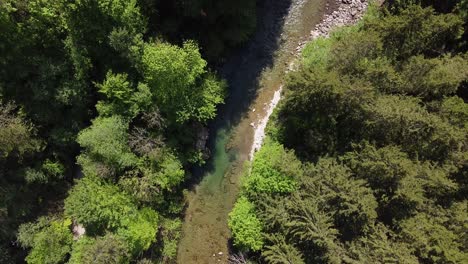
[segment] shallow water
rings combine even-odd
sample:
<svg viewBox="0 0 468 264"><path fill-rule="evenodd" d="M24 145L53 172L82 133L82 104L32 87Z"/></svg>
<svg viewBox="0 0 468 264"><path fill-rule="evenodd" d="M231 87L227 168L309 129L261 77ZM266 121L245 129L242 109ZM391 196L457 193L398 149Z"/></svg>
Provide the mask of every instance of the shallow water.
<svg viewBox="0 0 468 264"><path fill-rule="evenodd" d="M294 59L298 43L307 39L312 29L321 19L326 10L326 0L262 0L258 5L258 21L257 31L249 42L233 54L218 72L229 82L229 95L224 106L220 110L217 118L210 126L210 142L212 157L203 168L196 169L194 175L201 180L188 195L188 205L184 221L182 238L179 244L177 263L227 263L230 233L227 224L227 218L238 194L241 177L252 146L254 129L251 124L256 125L266 114L266 106L271 102L274 92L279 89L285 70Z"/></svg>

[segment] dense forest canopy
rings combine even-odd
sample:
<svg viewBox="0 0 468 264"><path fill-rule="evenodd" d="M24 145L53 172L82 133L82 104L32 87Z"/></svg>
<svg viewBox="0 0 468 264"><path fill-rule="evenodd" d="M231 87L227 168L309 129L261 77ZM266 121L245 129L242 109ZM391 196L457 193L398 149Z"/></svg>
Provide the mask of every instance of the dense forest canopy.
<svg viewBox="0 0 468 264"><path fill-rule="evenodd" d="M256 0L55 0L2 0L0 8L0 263L56 264L61 263L175 263L185 203L184 184L190 177L191 168L204 163L209 154L203 140L206 128L227 96L227 85L213 70L231 50L247 41L256 28ZM380 8L372 7L358 25L338 29L328 38L317 38L305 47L298 70L287 74L283 98L268 127L268 138L257 153L244 178L241 193L229 217L233 246L255 263L468 263L468 0L392 0Z"/></svg>
<svg viewBox="0 0 468 264"><path fill-rule="evenodd" d="M233 234L233 244L253 261L270 263L468 263L468 102L467 5L467 1L403 1L390 1L381 8L372 7L358 25L338 29L328 38L317 38L305 47L299 69L287 75L284 96L268 128L268 139L256 154L244 181L240 197L230 215L229 225Z"/></svg>
<svg viewBox="0 0 468 264"><path fill-rule="evenodd" d="M7 263L105 263L119 263L160 261L173 262L181 225L180 217L184 204L181 184L190 176L190 168L208 158L204 143L198 141L208 122L216 116L216 108L226 97L226 84L210 69L207 60L214 65L232 48L246 41L255 28L256 1L237 1L79 0L75 1L19 0L0 0L0 167L0 263Z"/></svg>

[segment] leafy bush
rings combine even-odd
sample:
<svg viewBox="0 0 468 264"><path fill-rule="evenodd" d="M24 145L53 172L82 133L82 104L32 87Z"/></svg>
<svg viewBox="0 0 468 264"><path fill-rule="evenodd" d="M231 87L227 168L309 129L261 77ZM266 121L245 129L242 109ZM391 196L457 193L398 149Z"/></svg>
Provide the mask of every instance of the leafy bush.
<svg viewBox="0 0 468 264"><path fill-rule="evenodd" d="M255 193L288 193L293 191L296 186L296 179L302 175L301 163L298 161L293 152L287 151L279 144L268 140L265 144L255 156L252 166L251 174L245 179L244 187L249 195L255 195Z"/></svg>
<svg viewBox="0 0 468 264"><path fill-rule="evenodd" d="M59 220L51 220L50 222L45 219L41 219L38 223L23 225L20 229L18 236L19 242L25 247L31 247L32 249L26 258L27 263L34 264L54 264L63 263L66 259L71 250L71 246L73 241L73 236L71 230L71 219Z"/></svg>
<svg viewBox="0 0 468 264"><path fill-rule="evenodd" d="M105 236L95 238L83 237L76 242L73 247L72 255L69 262L71 264L125 264L130 263L130 255L127 244L124 239L116 235L110 234L103 235Z"/></svg>
<svg viewBox="0 0 468 264"><path fill-rule="evenodd" d="M84 226L89 233L99 233L106 229L114 230L122 226L122 222L129 217L137 213L136 207L129 196L119 190L117 186L101 182L97 179L85 177L77 182L77 183L70 192L65 202L65 214Z"/></svg>
<svg viewBox="0 0 468 264"><path fill-rule="evenodd" d="M257 251L261 249L263 245L262 228L262 224L255 214L254 205L248 201L246 197L241 196L237 201L233 209L229 214L229 219L228 223L229 227L233 233L234 240L234 244L239 247L244 249L248 249L252 250Z"/></svg>

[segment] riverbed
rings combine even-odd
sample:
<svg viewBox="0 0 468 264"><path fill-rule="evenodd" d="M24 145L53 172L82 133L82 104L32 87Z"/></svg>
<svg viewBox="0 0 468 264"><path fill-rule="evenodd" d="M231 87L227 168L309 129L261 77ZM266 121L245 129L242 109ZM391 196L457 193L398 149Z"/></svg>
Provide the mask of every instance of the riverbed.
<svg viewBox="0 0 468 264"><path fill-rule="evenodd" d="M229 96L220 110L217 118L210 126L210 140L211 158L204 167L200 168L194 172L194 177L201 179L188 194L188 206L186 210L181 241L178 250L177 263L185 264L196 263L227 263L230 234L227 224L227 217L234 204L239 190L241 177L245 170L245 165L249 160L253 142L255 129L267 114L269 105L279 89L286 70L295 57L298 45L310 37L310 32L326 13L334 9L335 1L317 0L260 0L257 6L258 19L256 32L250 41L233 53L220 68L218 73L227 80L229 87Z"/></svg>

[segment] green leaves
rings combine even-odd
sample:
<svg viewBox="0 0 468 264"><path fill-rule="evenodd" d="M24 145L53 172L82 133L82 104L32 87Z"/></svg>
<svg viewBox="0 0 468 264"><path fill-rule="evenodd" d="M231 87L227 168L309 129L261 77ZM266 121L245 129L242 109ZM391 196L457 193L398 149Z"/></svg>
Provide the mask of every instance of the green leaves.
<svg viewBox="0 0 468 264"><path fill-rule="evenodd" d="M460 250L463 246L458 240L460 234L457 234L452 232L438 222L443 219L438 218L441 216L435 217L422 213L401 222L402 232L402 236L417 249L417 254L421 259L435 263L463 263L467 258L467 253Z"/></svg>
<svg viewBox="0 0 468 264"><path fill-rule="evenodd" d="M254 157L251 170L244 180L242 197L248 197L252 212L262 222L263 246L260 250L264 261L270 263L460 263L467 260L465 225L460 220L466 217L466 199L467 123L466 84L468 68L460 35L463 31L461 19L455 14L436 14L432 8L423 8L409 3L421 2L446 11L456 4L433 1L395 1L397 8L366 16L359 25L334 33L327 39L320 38L307 45L303 53L303 63L297 71L291 72L286 80L284 97L273 124L277 142L267 142ZM300 162L288 156L297 153ZM235 241L243 236L233 231Z"/></svg>
<svg viewBox="0 0 468 264"><path fill-rule="evenodd" d="M69 261L70 264L125 264L130 262L130 253L128 247L129 246L122 237L109 233L105 235L95 238L83 237L74 244L73 248L72 255Z"/></svg>
<svg viewBox="0 0 468 264"><path fill-rule="evenodd" d="M229 214L229 218L228 223L229 227L233 233L234 239L234 244L239 247L245 249L250 249L256 251L260 250L263 245L262 228L262 224L255 214L254 205L248 201L246 197L241 196L237 201L233 209Z"/></svg>
<svg viewBox="0 0 468 264"><path fill-rule="evenodd" d="M462 20L457 16L453 14L443 14L435 15L433 8L423 8L417 5L412 5L402 10L398 15L383 16L383 19L373 19L364 24L364 28L368 31L376 31L381 37L388 56L398 59L406 59L412 56L421 54L428 55L438 55L444 52L444 48L460 38L463 31L462 24Z"/></svg>
<svg viewBox="0 0 468 264"><path fill-rule="evenodd" d="M294 153L286 150L279 144L268 140L265 144L255 156L251 173L245 180L244 187L247 193L252 196L258 193L289 193L295 190L296 184L295 179L299 178L302 174L301 164L294 155Z"/></svg>
<svg viewBox="0 0 468 264"><path fill-rule="evenodd" d="M333 159L320 159L315 166L309 168L305 174L309 176L302 179L304 187L302 190L305 194L316 196L318 200L323 200L328 212L333 214L335 226L339 229L343 240L349 240L357 236L364 235L373 224L377 217L377 203L371 189L367 187L365 181L352 178L351 171L345 166L340 164Z"/></svg>
<svg viewBox="0 0 468 264"><path fill-rule="evenodd" d="M85 158L87 154L96 161L100 161L113 167L118 170L131 166L136 165L137 157L131 151L127 143L128 137L127 131L128 127L128 123L120 116L114 116L110 117L99 117L94 120L92 126L80 132L77 140L80 145L86 149L85 153L80 156ZM81 162L84 166L87 163Z"/></svg>
<svg viewBox="0 0 468 264"><path fill-rule="evenodd" d="M79 181L70 192L65 202L65 214L84 226L89 233L99 233L106 229L115 230L122 226L122 221L130 216L135 214L137 210L130 197L119 190L117 186L109 184L103 183L97 179L93 179L89 177L85 177Z"/></svg>
<svg viewBox="0 0 468 264"><path fill-rule="evenodd" d="M127 218L122 220L122 228L117 230L117 234L123 238L129 244L128 251L132 252L132 254L137 255L142 252L148 249L156 240L156 234L158 230L158 223L159 217L157 213L153 210L149 208L141 208L135 215L131 216L126 216Z"/></svg>
<svg viewBox="0 0 468 264"><path fill-rule="evenodd" d="M421 97L427 100L440 99L445 96L455 94L458 88L462 82L468 79L468 64L466 58L459 56L452 57L446 56L442 58L425 59L423 56L415 56L408 59L408 62L403 65L402 76L405 81L400 87L395 87L398 93L411 95Z"/></svg>
<svg viewBox="0 0 468 264"><path fill-rule="evenodd" d="M35 132L34 127L14 111L15 107L13 104L0 104L0 159L16 153L19 157L27 153L33 153L40 150L41 142L34 137Z"/></svg>
<svg viewBox="0 0 468 264"><path fill-rule="evenodd" d="M268 263L277 264L301 264L305 263L302 256L301 252L292 245L288 244L283 236L278 234L273 235L268 237L272 244L271 246L266 246L264 252L263 250L262 255Z"/></svg>
<svg viewBox="0 0 468 264"><path fill-rule="evenodd" d="M86 230L86 235L97 235L102 234L106 231L114 232L119 238L124 240L126 244L126 251L134 255L138 255L141 252L148 249L152 243L156 242L156 234L158 230L158 222L159 216L157 212L149 208L138 209L130 196L119 190L118 186L101 182L97 179L92 179L86 176L76 184L65 201L65 214L84 226Z"/></svg>
<svg viewBox="0 0 468 264"><path fill-rule="evenodd" d="M71 219L59 220L54 220L48 221L45 219L41 219L38 223L32 224L28 224L21 226L18 236L18 239L24 247L31 247L32 249L26 258L27 264L56 264L63 263L71 250L71 245L73 240L73 236L71 232Z"/></svg>
<svg viewBox="0 0 468 264"><path fill-rule="evenodd" d="M212 75L206 72L206 62L202 59L197 46L194 42L185 42L182 48L172 45L164 43L150 44L145 45L142 61L143 67L143 74L151 92L165 114L169 116L169 119L178 123L184 123L190 120L195 120L201 122L205 122L214 117L217 104L223 103L225 86L224 82L219 81Z"/></svg>
<svg viewBox="0 0 468 264"><path fill-rule="evenodd" d="M98 111L101 116L107 116L118 115L132 118L142 111L146 110L151 105L152 101L151 102L152 95L147 86L141 83L135 88L133 86L128 80L128 74L114 74L111 72L107 72L106 79L102 84L98 84L99 92L105 95L105 100L99 101L96 106Z"/></svg>

